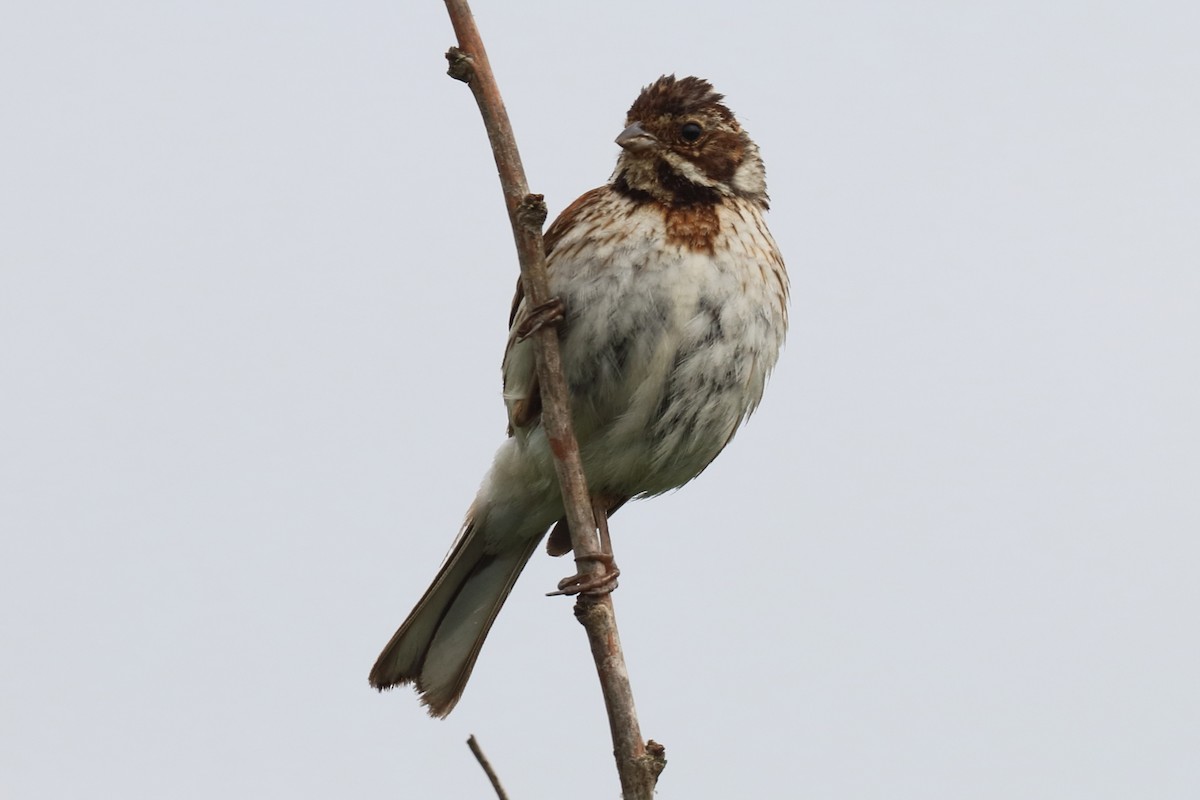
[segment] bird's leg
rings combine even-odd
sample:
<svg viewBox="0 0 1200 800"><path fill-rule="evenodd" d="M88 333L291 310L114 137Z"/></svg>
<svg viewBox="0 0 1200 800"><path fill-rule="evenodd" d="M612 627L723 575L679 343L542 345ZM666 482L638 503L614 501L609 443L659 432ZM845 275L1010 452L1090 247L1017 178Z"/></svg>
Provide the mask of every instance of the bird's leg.
<svg viewBox="0 0 1200 800"><path fill-rule="evenodd" d="M595 575L577 571L576 575L565 578L558 583L558 590L547 594L548 596L599 595L610 593L617 588L617 580L621 572L615 563L607 521L608 499L598 496L592 496L592 508L600 539L600 552L595 554L576 554L576 562L585 561L595 561L604 565L604 572Z"/></svg>
<svg viewBox="0 0 1200 800"><path fill-rule="evenodd" d="M517 341L523 341L531 336L537 331L546 326L557 326L565 317L565 305L559 297L552 297L547 301L532 308L517 328Z"/></svg>

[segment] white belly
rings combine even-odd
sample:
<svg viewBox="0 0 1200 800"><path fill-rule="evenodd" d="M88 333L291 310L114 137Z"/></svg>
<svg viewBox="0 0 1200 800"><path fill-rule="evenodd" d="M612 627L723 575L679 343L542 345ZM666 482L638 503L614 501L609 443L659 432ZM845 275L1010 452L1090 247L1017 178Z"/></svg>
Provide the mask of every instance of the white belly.
<svg viewBox="0 0 1200 800"><path fill-rule="evenodd" d="M629 496L656 494L675 488L695 477L717 455L761 397L767 376L776 361L785 327L783 283L772 275L772 257L779 262L774 245L754 209L755 225L748 226L758 240L745 242L747 226L742 224L739 243L718 240L711 253L666 243L661 215L648 208L631 219L635 233L585 249L590 258L555 263L550 289L564 301L568 315L562 330L563 358L585 470L593 490Z"/></svg>

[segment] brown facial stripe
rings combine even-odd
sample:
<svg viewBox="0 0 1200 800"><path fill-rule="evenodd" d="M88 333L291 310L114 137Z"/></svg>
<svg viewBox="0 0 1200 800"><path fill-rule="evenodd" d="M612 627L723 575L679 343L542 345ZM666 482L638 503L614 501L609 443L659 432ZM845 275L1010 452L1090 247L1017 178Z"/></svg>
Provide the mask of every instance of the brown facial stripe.
<svg viewBox="0 0 1200 800"><path fill-rule="evenodd" d="M732 179L744 156L745 147L740 136L730 132L714 132L695 154L685 154L699 169L705 176L719 183L728 184Z"/></svg>

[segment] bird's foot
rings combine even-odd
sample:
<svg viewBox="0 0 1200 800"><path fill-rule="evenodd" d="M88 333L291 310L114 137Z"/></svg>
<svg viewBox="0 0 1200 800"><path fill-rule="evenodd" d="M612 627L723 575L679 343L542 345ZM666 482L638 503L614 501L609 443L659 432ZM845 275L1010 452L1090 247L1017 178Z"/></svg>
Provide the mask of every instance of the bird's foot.
<svg viewBox="0 0 1200 800"><path fill-rule="evenodd" d="M527 339L543 327L559 325L565 317L565 306L562 300L556 296L532 308L517 328L517 341L523 341Z"/></svg>
<svg viewBox="0 0 1200 800"><path fill-rule="evenodd" d="M597 574L586 573L581 571L558 582L558 590L547 594L547 596L574 596L578 595L599 596L610 593L617 588L620 571L616 565L613 556L607 553L599 553L592 555L576 556L576 561L594 561L604 565L604 571Z"/></svg>

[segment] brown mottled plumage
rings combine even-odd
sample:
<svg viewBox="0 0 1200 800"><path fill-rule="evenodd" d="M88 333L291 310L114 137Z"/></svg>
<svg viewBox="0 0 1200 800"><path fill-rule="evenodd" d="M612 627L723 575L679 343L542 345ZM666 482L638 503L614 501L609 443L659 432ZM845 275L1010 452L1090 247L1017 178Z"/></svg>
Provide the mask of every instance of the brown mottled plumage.
<svg viewBox="0 0 1200 800"><path fill-rule="evenodd" d="M764 171L757 148L706 80L666 76L645 88L629 110L625 129L616 140L622 149L611 183L587 192L565 209L545 233L551 292L565 304L560 339L575 428L594 504L611 514L629 500L662 493L692 480L717 456L758 403L787 328L787 275L762 215L768 206ZM503 367L510 437L500 448L452 550L429 589L377 659L369 680L378 689L414 682L431 714L445 717L458 701L491 625L532 552L553 525L547 549L557 556L571 549L549 446L540 423L541 404L531 344L516 335L531 310L518 286Z"/></svg>

